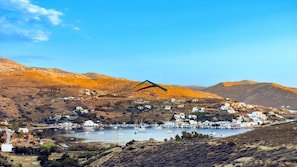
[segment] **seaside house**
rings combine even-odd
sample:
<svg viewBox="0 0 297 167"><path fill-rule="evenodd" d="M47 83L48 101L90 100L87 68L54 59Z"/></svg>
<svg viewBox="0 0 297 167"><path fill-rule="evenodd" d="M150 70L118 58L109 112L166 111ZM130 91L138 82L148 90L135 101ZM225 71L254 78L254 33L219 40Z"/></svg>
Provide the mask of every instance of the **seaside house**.
<svg viewBox="0 0 297 167"><path fill-rule="evenodd" d="M253 112L249 114L247 114L253 121L254 122L259 123L257 124L262 124L267 120L267 116L261 112L259 111L255 111L257 112Z"/></svg>
<svg viewBox="0 0 297 167"><path fill-rule="evenodd" d="M188 115L188 118L191 120L197 120L197 115Z"/></svg>
<svg viewBox="0 0 297 167"><path fill-rule="evenodd" d="M99 125L95 123L91 120L88 120L84 122L83 125L85 127L96 127Z"/></svg>
<svg viewBox="0 0 297 167"><path fill-rule="evenodd" d="M186 117L184 113L180 113L178 114L174 114L174 118L176 121L177 122L183 122L184 121Z"/></svg>

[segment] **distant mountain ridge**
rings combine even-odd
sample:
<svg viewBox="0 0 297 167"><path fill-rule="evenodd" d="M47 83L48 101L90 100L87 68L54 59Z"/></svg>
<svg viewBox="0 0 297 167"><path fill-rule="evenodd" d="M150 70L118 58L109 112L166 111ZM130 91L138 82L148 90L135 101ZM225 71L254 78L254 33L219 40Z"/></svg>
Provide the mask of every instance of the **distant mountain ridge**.
<svg viewBox="0 0 297 167"><path fill-rule="evenodd" d="M235 82L223 82L213 86L206 88L198 86L177 86L161 85L169 91L165 92L159 89L153 88L147 89L140 92L135 91L134 88L139 82L126 79L116 78L110 76L89 72L91 73L81 74L73 73L53 68L28 67L14 61L0 57L0 84L3 88L8 87L58 87L73 87L91 89L107 93L116 94L129 97L158 98L174 98L179 97L202 98L216 98L227 97L250 104L255 104L272 107L291 106L289 107L297 109L297 89L287 87L273 83L260 83L253 81L246 80Z"/></svg>
<svg viewBox="0 0 297 167"><path fill-rule="evenodd" d="M231 82L223 82L205 89L203 90L205 91L217 94L221 96L230 98L250 104L256 104L271 107L290 106L290 108L297 108L297 88L292 88L286 87L278 84L272 83L259 83L254 81L250 81L244 80L245 81Z"/></svg>
<svg viewBox="0 0 297 167"><path fill-rule="evenodd" d="M197 85L192 85L184 86L176 85L172 85L170 86L177 87L182 87L197 91L200 91L206 89L206 87Z"/></svg>

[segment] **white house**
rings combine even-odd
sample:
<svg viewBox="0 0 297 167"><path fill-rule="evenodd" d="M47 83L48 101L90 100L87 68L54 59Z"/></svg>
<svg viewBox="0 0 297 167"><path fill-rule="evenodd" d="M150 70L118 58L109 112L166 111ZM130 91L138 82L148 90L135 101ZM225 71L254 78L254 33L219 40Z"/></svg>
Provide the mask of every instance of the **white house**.
<svg viewBox="0 0 297 167"><path fill-rule="evenodd" d="M192 112L198 112L199 111L198 107L193 107L192 110Z"/></svg>
<svg viewBox="0 0 297 167"><path fill-rule="evenodd" d="M230 103L225 103L224 105L220 107L221 110L226 111L229 113L235 113L235 110L231 107Z"/></svg>
<svg viewBox="0 0 297 167"><path fill-rule="evenodd" d="M195 115L188 115L189 120L190 119L197 120L197 116Z"/></svg>
<svg viewBox="0 0 297 167"><path fill-rule="evenodd" d="M85 109L81 110L81 113L87 113L85 114L89 113L89 110L88 109Z"/></svg>
<svg viewBox="0 0 297 167"><path fill-rule="evenodd" d="M63 100L66 101L74 100L75 98L71 96L72 97L64 97Z"/></svg>
<svg viewBox="0 0 297 167"><path fill-rule="evenodd" d="M12 152L12 144L2 144L1 147L1 151L4 152Z"/></svg>
<svg viewBox="0 0 297 167"><path fill-rule="evenodd" d="M171 103L173 103L177 100L175 98L171 98L170 102L171 100Z"/></svg>
<svg viewBox="0 0 297 167"><path fill-rule="evenodd" d="M180 113L178 114L174 114L174 119L175 117L176 122L180 122L184 121L184 120L186 117L184 113Z"/></svg>
<svg viewBox="0 0 297 167"><path fill-rule="evenodd" d="M152 106L150 105L145 105L144 107L147 109L151 110L152 108Z"/></svg>
<svg viewBox="0 0 297 167"><path fill-rule="evenodd" d="M137 109L141 111L142 110L145 108L142 106L137 106Z"/></svg>
<svg viewBox="0 0 297 167"><path fill-rule="evenodd" d="M200 109L197 107L193 107L192 110L192 112L205 112L205 108L203 107L200 108Z"/></svg>
<svg viewBox="0 0 297 167"><path fill-rule="evenodd" d="M181 119L185 119L186 117L185 113L181 113L179 114Z"/></svg>
<svg viewBox="0 0 297 167"><path fill-rule="evenodd" d="M165 106L165 110L171 110L171 106Z"/></svg>
<svg viewBox="0 0 297 167"><path fill-rule="evenodd" d="M180 108L184 108L186 106L184 104L180 104L176 107Z"/></svg>
<svg viewBox="0 0 297 167"><path fill-rule="evenodd" d="M84 122L83 125L85 127L96 127L99 125L95 123L91 120L88 120Z"/></svg>
<svg viewBox="0 0 297 167"><path fill-rule="evenodd" d="M24 133L28 133L29 131L29 129L27 128L19 128L18 130L19 134L20 132Z"/></svg>
<svg viewBox="0 0 297 167"><path fill-rule="evenodd" d="M179 114L174 114L174 117L176 121L180 121L181 119Z"/></svg>
<svg viewBox="0 0 297 167"><path fill-rule="evenodd" d="M205 108L203 107L201 107L199 111L199 112L204 113L205 112Z"/></svg>
<svg viewBox="0 0 297 167"><path fill-rule="evenodd" d="M77 106L75 110L78 111L82 111L83 109L83 107L79 106Z"/></svg>
<svg viewBox="0 0 297 167"><path fill-rule="evenodd" d="M199 102L199 99L191 99L193 100L190 102L195 103Z"/></svg>
<svg viewBox="0 0 297 167"><path fill-rule="evenodd" d="M255 112L253 112L249 114L246 114L254 121L252 122L257 122L255 123L261 124L267 120L267 116L261 112L259 111Z"/></svg>

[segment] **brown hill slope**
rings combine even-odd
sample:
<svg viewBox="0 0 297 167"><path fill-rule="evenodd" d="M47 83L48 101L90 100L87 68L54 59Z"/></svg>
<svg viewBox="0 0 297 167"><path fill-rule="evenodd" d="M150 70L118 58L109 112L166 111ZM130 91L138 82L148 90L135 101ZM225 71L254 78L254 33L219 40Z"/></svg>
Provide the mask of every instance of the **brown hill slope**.
<svg viewBox="0 0 297 167"><path fill-rule="evenodd" d="M195 91L184 88L176 88L171 86L163 85L168 91L164 91L155 87L138 91L140 88L148 86L147 83L137 86L140 82L133 81L94 73L78 74L64 71L57 69L48 69L44 68L28 67L7 59L0 58L0 115L2 118L9 117L38 121L42 118L48 117L57 114L70 114L74 110L76 106L82 106L90 110L102 111L102 108L108 108L120 112L128 106L121 106L121 109L117 109L116 102L123 101L124 104L129 101L140 98L153 100L173 98L216 98L220 99L221 97L212 93L200 91ZM75 99L68 101L63 99L68 97Z"/></svg>
<svg viewBox="0 0 297 167"><path fill-rule="evenodd" d="M204 91L211 92L217 94L221 96L230 98L247 103L251 104L255 104L267 106L272 107L291 106L291 108L297 108L297 88L290 88L276 84L272 83L259 83L251 81L240 81L238 82L228 82L220 83L211 87L204 89Z"/></svg>
<svg viewBox="0 0 297 167"><path fill-rule="evenodd" d="M92 166L140 166L153 166L157 167L170 166L208 167L219 166L228 166L232 167L241 166L285 166L292 167L297 165L296 157L297 155L296 139L297 133L296 129L297 123L295 122L288 123L264 127L253 130L246 133L225 138L211 139L194 139L178 141L168 141L163 143L150 141L146 143L140 142L131 142L121 150L107 152L109 159L100 165L100 161L94 162Z"/></svg>
<svg viewBox="0 0 297 167"><path fill-rule="evenodd" d="M30 87L42 87L46 86L67 87L72 87L89 88L96 89L111 93L117 93L124 94L128 96L153 97L163 98L174 97L185 97L208 98L221 98L214 94L205 92L197 91L193 91L189 89L183 88L177 88L170 86L162 85L168 89L168 92L165 92L156 88L152 88L144 90L139 92L132 88L140 82L136 82L125 79L114 78L109 76L94 73L80 74L72 73L64 71L57 69L47 69L43 68L27 67L8 59L0 58L0 82L1 86L5 87L9 86Z"/></svg>

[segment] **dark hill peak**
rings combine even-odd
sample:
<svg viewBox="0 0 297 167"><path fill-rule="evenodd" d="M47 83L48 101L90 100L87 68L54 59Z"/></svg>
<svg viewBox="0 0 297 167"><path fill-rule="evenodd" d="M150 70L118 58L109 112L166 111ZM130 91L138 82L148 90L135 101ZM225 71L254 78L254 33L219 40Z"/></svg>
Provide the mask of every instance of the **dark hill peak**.
<svg viewBox="0 0 297 167"><path fill-rule="evenodd" d="M297 109L297 102L296 104L297 94L297 88L291 88L283 86L278 84L272 83L265 83L250 81L239 81L237 82L225 82L209 87L204 90L205 91L217 94L221 96L231 98L235 100L244 102L250 104L256 104L271 107L290 106Z"/></svg>

